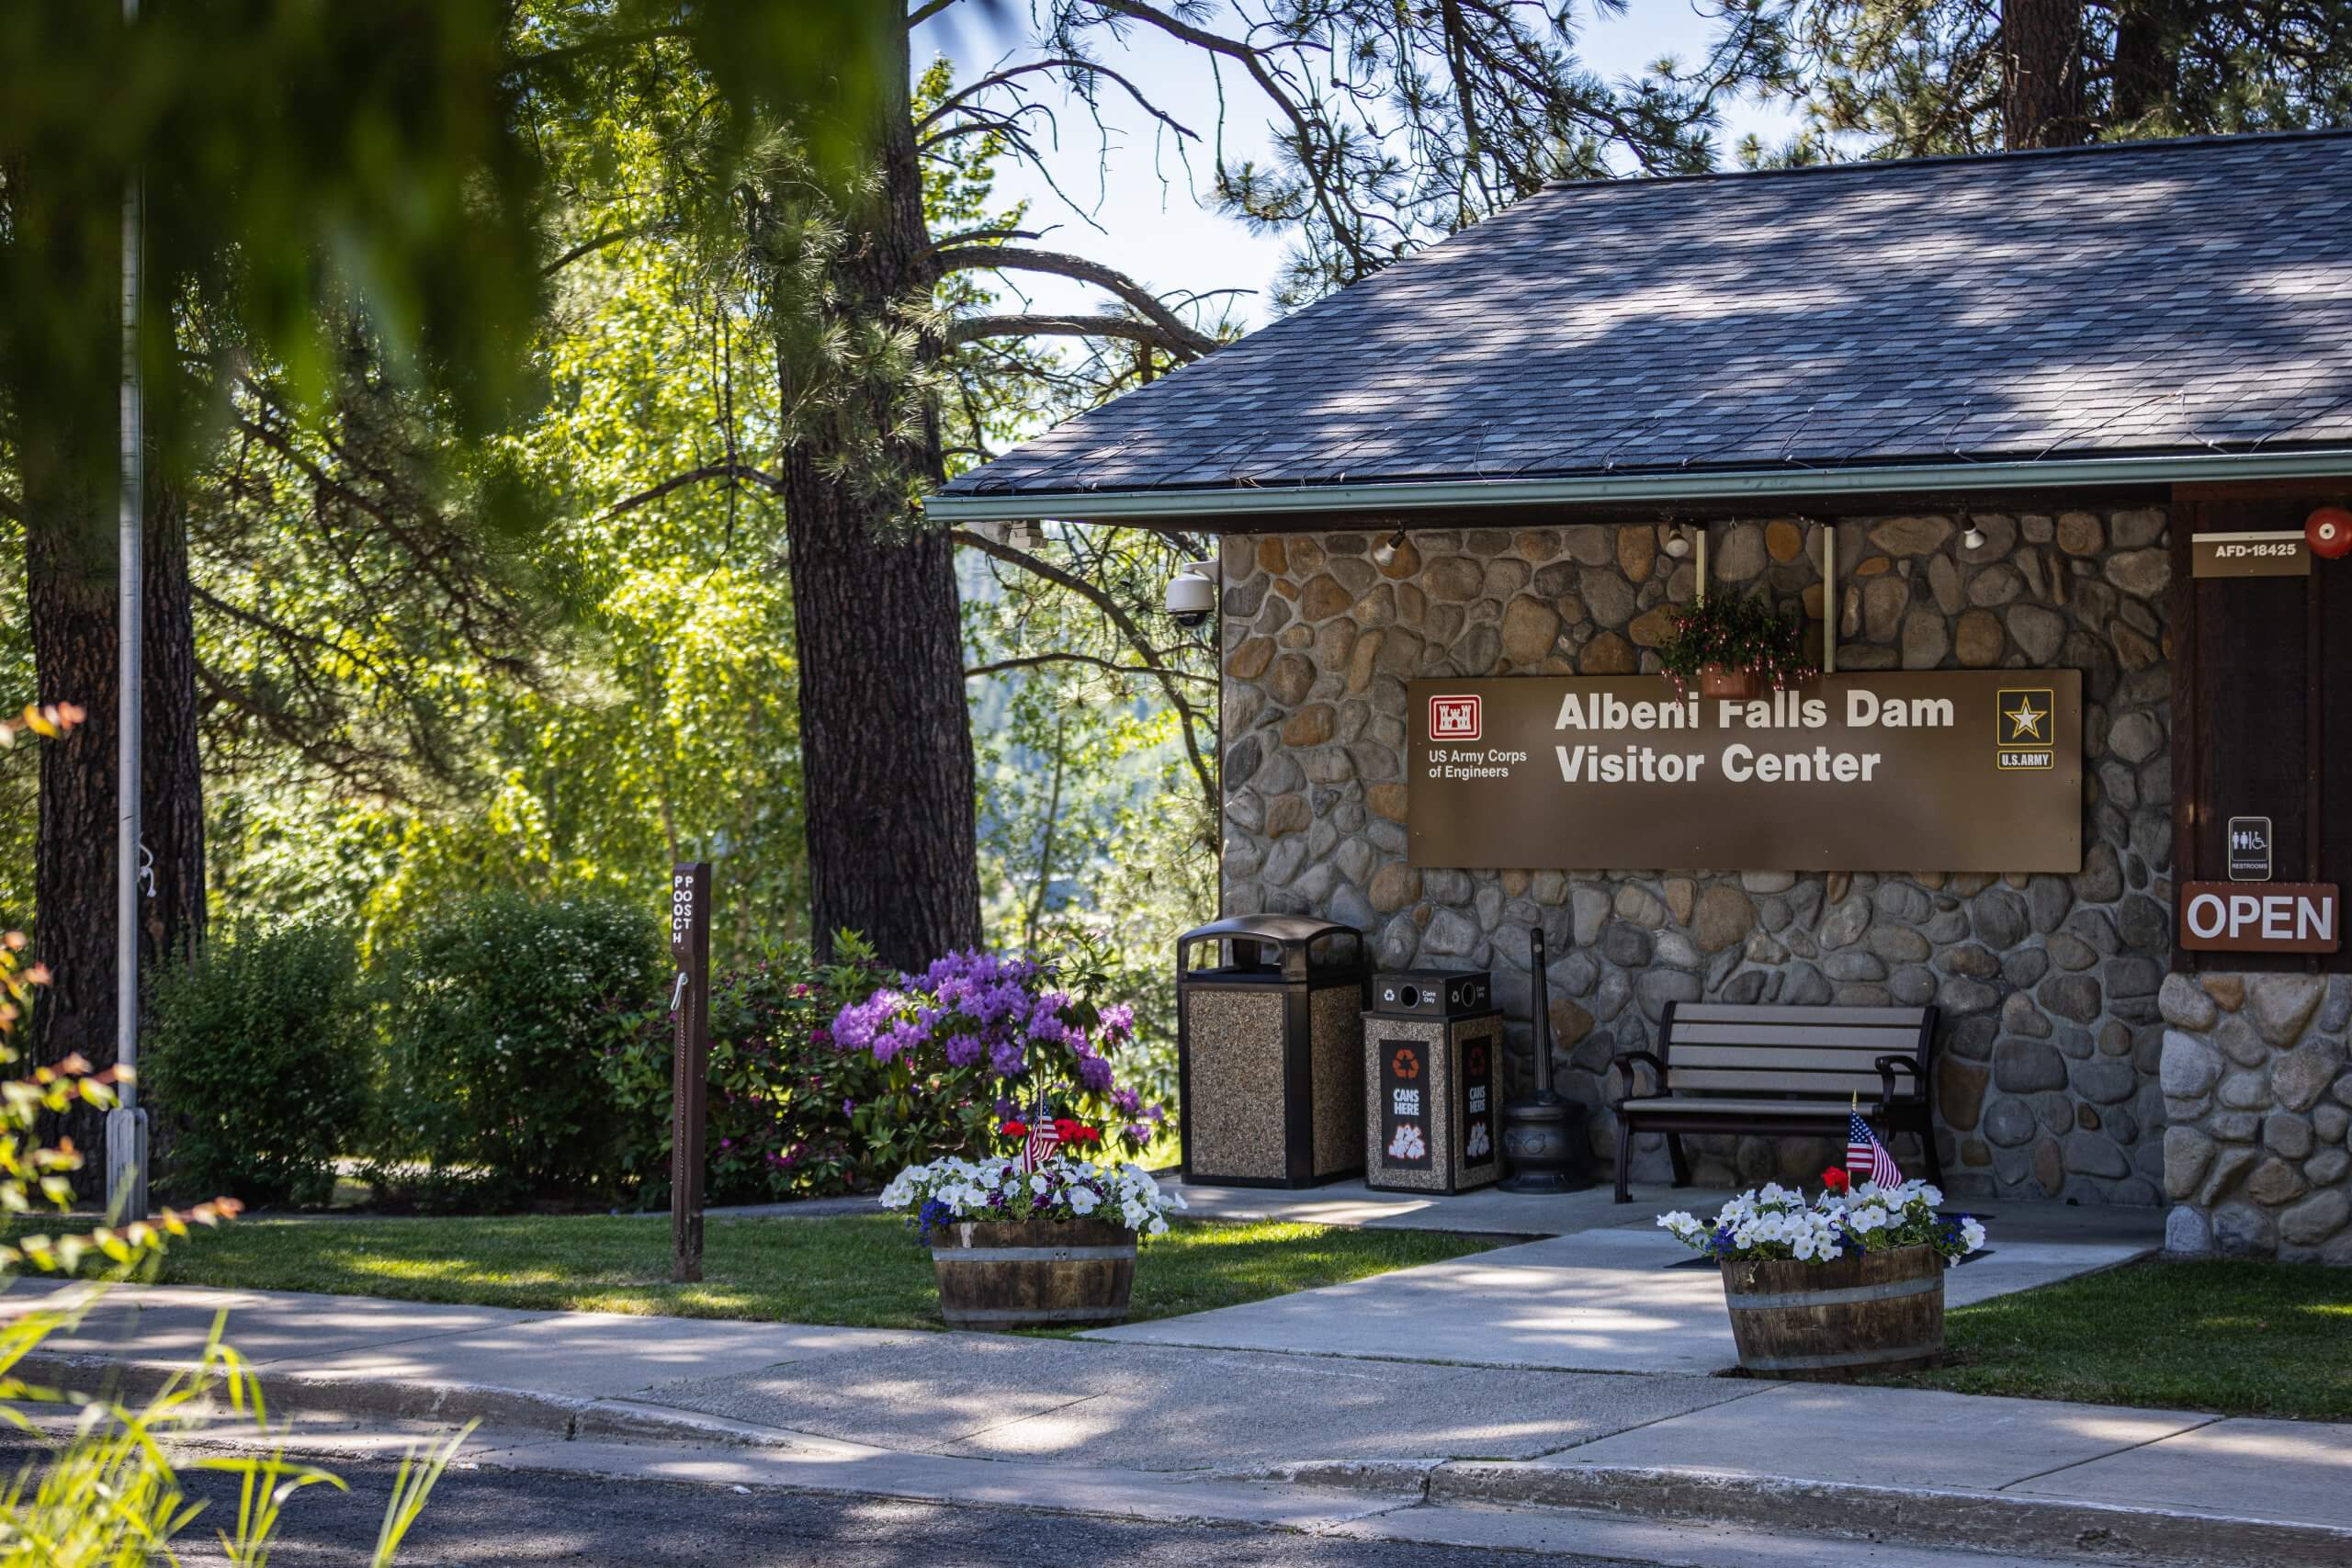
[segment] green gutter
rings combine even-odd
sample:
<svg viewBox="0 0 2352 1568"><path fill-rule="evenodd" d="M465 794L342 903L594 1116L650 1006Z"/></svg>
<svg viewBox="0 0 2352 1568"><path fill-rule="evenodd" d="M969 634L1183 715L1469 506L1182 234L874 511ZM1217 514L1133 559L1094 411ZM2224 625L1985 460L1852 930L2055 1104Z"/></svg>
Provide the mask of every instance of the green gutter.
<svg viewBox="0 0 2352 1568"><path fill-rule="evenodd" d="M1216 518L1222 515L1400 514L1440 509L1751 500L1913 491L1991 491L2135 486L2204 481L2352 478L2352 448L2313 451L1905 465L1827 469L1780 467L1766 470L1683 471L1546 479L1272 485L1258 487L932 495L925 506L931 520L952 524L1069 519L1106 522Z"/></svg>

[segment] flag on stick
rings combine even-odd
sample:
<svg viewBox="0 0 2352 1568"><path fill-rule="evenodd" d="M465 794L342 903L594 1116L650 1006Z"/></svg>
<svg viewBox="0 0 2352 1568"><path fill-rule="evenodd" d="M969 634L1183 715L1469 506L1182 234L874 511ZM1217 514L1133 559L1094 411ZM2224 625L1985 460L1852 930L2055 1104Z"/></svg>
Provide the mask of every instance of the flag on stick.
<svg viewBox="0 0 2352 1568"><path fill-rule="evenodd" d="M1903 1177L1893 1157L1876 1137L1859 1112L1858 1100L1850 1111L1847 1168L1852 1182L1874 1181L1883 1189L1901 1184Z"/></svg>
<svg viewBox="0 0 2352 1568"><path fill-rule="evenodd" d="M1033 1119L1029 1126L1022 1157L1023 1169L1032 1172L1039 1170L1050 1160L1060 1141L1059 1132L1049 1118L1043 1114L1041 1107L1041 1113Z"/></svg>

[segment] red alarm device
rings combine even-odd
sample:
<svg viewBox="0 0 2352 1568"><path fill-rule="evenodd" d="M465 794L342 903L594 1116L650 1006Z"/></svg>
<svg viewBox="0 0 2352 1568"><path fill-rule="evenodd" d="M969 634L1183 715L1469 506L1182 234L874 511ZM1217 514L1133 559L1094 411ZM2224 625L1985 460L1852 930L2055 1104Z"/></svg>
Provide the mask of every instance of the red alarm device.
<svg viewBox="0 0 2352 1568"><path fill-rule="evenodd" d="M2306 523L2306 539L2313 553L2323 558L2339 558L2352 552L2352 510L2336 506L2323 506L2311 513Z"/></svg>

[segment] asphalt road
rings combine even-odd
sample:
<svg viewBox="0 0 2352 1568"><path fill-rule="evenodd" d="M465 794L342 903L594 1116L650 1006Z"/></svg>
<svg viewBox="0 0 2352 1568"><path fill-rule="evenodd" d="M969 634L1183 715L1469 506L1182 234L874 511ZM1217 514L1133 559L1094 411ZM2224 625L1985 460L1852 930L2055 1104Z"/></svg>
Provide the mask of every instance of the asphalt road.
<svg viewBox="0 0 2352 1568"><path fill-rule="evenodd" d="M1321 1538L1275 1530L1073 1517L967 1505L945 1506L534 1472L449 1471L400 1560L404 1568L776 1568L805 1563L841 1568L1033 1568L1043 1562L1102 1562L1140 1568L1609 1568L1600 1559ZM353 1490L346 1495L311 1487L289 1503L272 1568L342 1568L367 1562L390 1487L391 1466L335 1464ZM182 1472L192 1495L211 1498L207 1513L234 1517L234 1486L226 1479ZM215 1568L226 1556L199 1545L202 1519L183 1540L182 1562Z"/></svg>

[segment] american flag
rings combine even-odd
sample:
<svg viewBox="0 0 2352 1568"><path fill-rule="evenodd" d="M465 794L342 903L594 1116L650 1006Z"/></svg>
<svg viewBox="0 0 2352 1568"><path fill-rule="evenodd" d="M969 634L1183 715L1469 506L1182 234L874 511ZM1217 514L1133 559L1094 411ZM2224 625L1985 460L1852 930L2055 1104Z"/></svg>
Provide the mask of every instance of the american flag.
<svg viewBox="0 0 2352 1568"><path fill-rule="evenodd" d="M1049 1119L1041 1112L1030 1123L1021 1162L1023 1169L1034 1172L1041 1168L1052 1156L1060 1141L1059 1132Z"/></svg>
<svg viewBox="0 0 2352 1568"><path fill-rule="evenodd" d="M1858 1111L1850 1111L1847 1169L1853 1182L1875 1181L1883 1188L1890 1188L1900 1184L1904 1179L1893 1157L1876 1137Z"/></svg>

